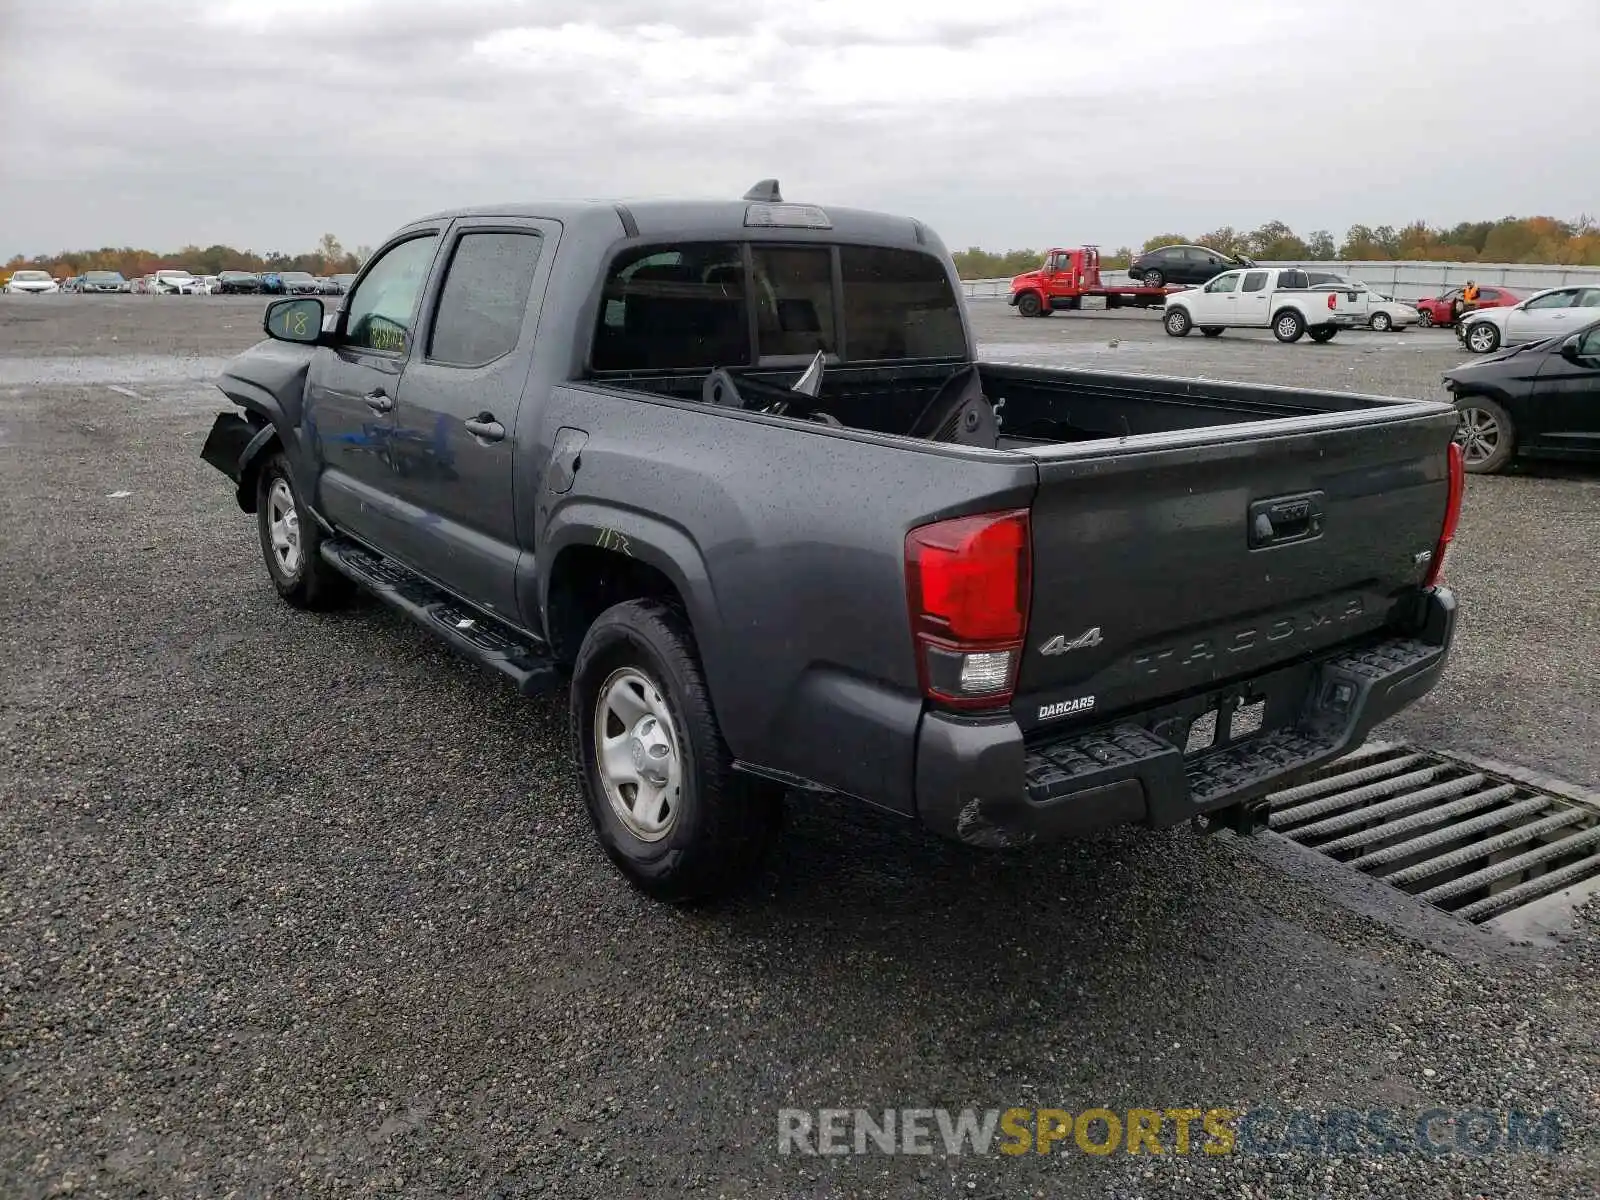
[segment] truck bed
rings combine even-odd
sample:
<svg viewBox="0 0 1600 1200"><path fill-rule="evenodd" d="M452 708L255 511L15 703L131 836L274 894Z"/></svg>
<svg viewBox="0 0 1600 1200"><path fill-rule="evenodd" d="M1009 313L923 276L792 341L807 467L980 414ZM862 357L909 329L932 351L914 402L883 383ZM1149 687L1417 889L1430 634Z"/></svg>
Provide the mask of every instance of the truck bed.
<svg viewBox="0 0 1600 1200"><path fill-rule="evenodd" d="M1000 435L994 448L1034 451L1046 445L1100 441L1259 422L1383 410L1406 402L1380 397L1249 384L993 363L977 363L984 393L998 406ZM892 367L829 368L817 406L849 428L904 436L941 386L961 364L918 364ZM632 375L595 381L605 385L698 401L704 373ZM797 371L740 371L735 375L785 387L794 381Z"/></svg>
<svg viewBox="0 0 1600 1200"><path fill-rule="evenodd" d="M1236 681L1393 634L1425 575L1446 513L1452 410L1440 403L1259 385L987 363L977 365L985 394L998 408L1000 431L987 450L1004 450L1031 464L1032 601L1012 715L1025 734L1077 728L1156 704L1198 701ZM818 405L848 427L901 436L959 364L829 371ZM697 399L699 386L662 379L628 383ZM944 469L954 493L966 467L952 460ZM1284 725L1291 714L1269 711L1267 728ZM1273 704L1297 702L1292 688ZM1064 650L1039 649L1059 639Z"/></svg>

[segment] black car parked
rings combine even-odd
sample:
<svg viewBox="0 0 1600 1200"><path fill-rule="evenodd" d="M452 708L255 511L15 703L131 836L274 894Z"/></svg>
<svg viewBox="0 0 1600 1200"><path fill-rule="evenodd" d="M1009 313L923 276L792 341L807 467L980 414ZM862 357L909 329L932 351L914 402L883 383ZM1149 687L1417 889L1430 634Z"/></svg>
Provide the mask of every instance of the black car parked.
<svg viewBox="0 0 1600 1200"><path fill-rule="evenodd" d="M1129 277L1150 286L1170 284L1201 285L1227 270L1256 266L1251 260L1226 254L1206 247L1175 245L1149 251L1135 258L1128 269Z"/></svg>
<svg viewBox="0 0 1600 1200"><path fill-rule="evenodd" d="M1516 457L1600 460L1600 320L1576 331L1524 345L1452 369L1442 376L1461 413L1457 440L1462 446L1468 472L1494 474Z"/></svg>
<svg viewBox="0 0 1600 1200"><path fill-rule="evenodd" d="M219 291L223 294L255 294L262 291L262 282L260 276L252 272L233 270L221 272L219 276Z"/></svg>

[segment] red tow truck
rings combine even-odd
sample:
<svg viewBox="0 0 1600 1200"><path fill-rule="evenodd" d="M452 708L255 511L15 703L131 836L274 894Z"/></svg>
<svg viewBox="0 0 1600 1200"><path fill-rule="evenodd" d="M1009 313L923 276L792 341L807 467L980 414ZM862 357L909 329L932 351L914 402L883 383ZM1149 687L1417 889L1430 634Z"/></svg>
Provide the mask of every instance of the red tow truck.
<svg viewBox="0 0 1600 1200"><path fill-rule="evenodd" d="M1105 285L1100 278L1100 256L1098 246L1087 245L1079 248L1053 248L1048 251L1041 267L1012 278L1009 302L1023 317L1046 317L1057 311L1079 309L1085 296L1103 297L1107 308L1161 306L1169 292L1183 290L1178 286Z"/></svg>

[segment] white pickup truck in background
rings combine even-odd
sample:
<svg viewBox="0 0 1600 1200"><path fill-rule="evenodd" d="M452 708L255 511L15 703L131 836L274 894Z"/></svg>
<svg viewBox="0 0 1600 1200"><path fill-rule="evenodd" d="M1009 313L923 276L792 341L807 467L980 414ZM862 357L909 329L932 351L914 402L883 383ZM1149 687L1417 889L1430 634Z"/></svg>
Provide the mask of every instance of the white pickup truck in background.
<svg viewBox="0 0 1600 1200"><path fill-rule="evenodd" d="M1354 283L1347 288L1328 284L1314 287L1308 273L1302 268L1253 268L1224 272L1202 286L1170 294L1165 301L1164 327L1170 336L1183 337L1196 327L1207 337L1216 337L1226 328L1270 328L1280 342L1295 342L1308 333L1314 342L1329 342L1340 329L1367 325L1368 305Z"/></svg>

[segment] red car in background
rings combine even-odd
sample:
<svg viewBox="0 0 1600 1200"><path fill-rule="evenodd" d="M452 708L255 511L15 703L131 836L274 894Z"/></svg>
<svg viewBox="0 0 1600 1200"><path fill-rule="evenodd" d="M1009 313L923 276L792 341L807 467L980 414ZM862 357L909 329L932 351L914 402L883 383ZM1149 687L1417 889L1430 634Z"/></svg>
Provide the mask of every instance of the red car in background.
<svg viewBox="0 0 1600 1200"><path fill-rule="evenodd" d="M1454 304L1462 297L1463 287L1456 287L1438 296L1409 302L1418 310L1420 326L1450 326ZM1480 285L1478 299L1473 308L1478 309L1501 307L1518 303L1523 298L1521 294L1502 287Z"/></svg>

